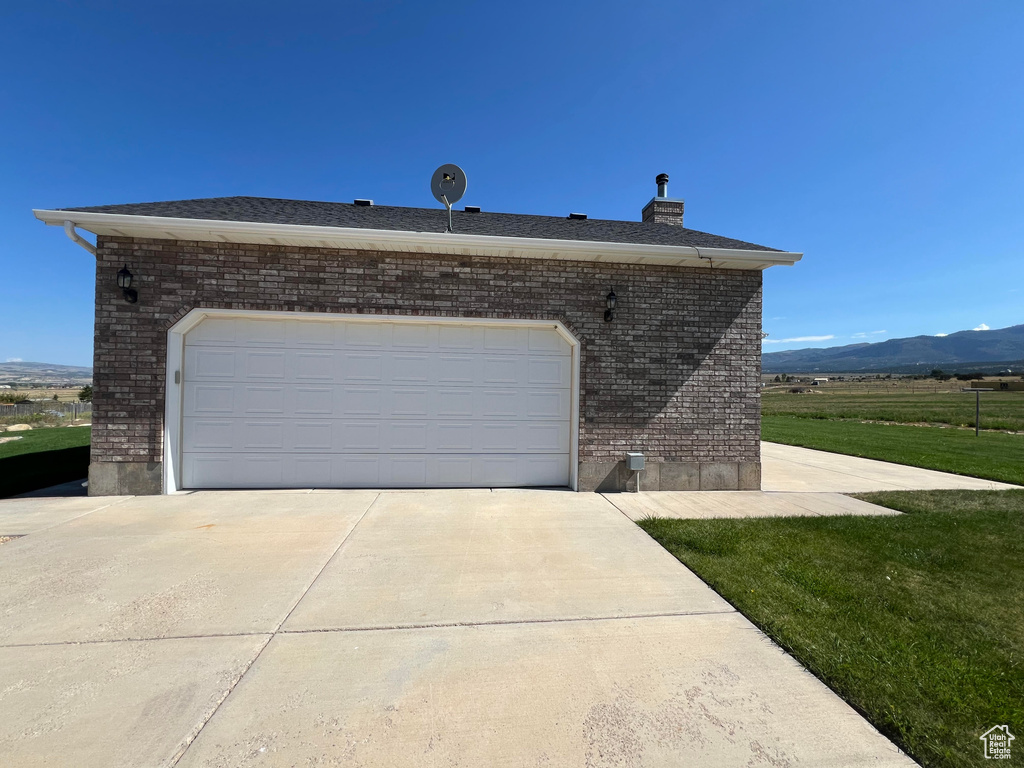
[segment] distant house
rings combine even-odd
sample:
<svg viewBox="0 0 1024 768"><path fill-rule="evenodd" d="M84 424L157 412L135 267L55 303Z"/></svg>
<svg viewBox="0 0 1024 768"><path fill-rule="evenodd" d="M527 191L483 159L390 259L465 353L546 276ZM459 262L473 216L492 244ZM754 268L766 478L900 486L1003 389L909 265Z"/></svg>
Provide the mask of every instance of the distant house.
<svg viewBox="0 0 1024 768"><path fill-rule="evenodd" d="M990 388L997 391L1020 391L1024 392L1024 381L994 381L974 380L970 382L970 388Z"/></svg>
<svg viewBox="0 0 1024 768"><path fill-rule="evenodd" d="M818 385L830 382L828 377L815 377L811 383L813 385Z"/></svg>

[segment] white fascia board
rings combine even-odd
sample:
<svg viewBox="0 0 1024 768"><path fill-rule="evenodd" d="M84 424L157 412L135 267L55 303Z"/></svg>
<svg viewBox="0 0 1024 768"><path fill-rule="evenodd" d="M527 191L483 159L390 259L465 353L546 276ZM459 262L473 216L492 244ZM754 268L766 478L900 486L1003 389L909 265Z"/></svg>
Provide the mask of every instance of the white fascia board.
<svg viewBox="0 0 1024 768"><path fill-rule="evenodd" d="M528 258L548 258L564 260L698 266L758 270L777 265L791 265L802 258L802 253L567 240L428 232L420 232L159 217L53 210L33 210L35 216L46 224L63 226L66 221L94 234L145 238L308 246L343 249Z"/></svg>

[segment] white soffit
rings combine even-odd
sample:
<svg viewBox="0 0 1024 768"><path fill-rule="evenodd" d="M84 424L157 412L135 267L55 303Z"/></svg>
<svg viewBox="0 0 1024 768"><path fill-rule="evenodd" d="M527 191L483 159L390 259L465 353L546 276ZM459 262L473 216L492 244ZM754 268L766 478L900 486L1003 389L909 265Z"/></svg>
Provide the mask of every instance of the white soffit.
<svg viewBox="0 0 1024 768"><path fill-rule="evenodd" d="M158 217L57 210L33 210L35 216L46 224L63 226L66 221L97 235L217 242L246 243L392 252L523 258L547 258L560 260L714 267L734 269L760 270L777 265L792 265L802 258L803 253L567 240L428 232L419 232Z"/></svg>

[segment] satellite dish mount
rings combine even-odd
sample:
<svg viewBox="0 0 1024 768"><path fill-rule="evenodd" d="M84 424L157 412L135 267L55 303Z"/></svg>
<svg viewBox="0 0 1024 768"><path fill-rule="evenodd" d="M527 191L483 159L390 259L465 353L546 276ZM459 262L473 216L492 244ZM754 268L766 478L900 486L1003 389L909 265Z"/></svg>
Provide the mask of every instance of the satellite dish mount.
<svg viewBox="0 0 1024 768"><path fill-rule="evenodd" d="M444 204L448 212L448 221L447 232L452 232L452 206L462 198L467 188L467 179L465 173L459 166L452 164L446 164L439 167L434 173L431 180L431 191L435 199Z"/></svg>

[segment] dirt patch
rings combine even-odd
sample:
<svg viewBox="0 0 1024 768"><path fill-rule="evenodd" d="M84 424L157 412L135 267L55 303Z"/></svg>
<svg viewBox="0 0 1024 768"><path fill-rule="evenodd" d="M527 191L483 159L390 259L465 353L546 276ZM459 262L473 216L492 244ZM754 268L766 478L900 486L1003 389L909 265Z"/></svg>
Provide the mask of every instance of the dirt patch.
<svg viewBox="0 0 1024 768"><path fill-rule="evenodd" d="M0 535L0 544L8 542L21 537L19 536L8 536Z"/></svg>
<svg viewBox="0 0 1024 768"><path fill-rule="evenodd" d="M22 439L22 436L18 436L8 437L0 437L0 444L2 444Z"/></svg>

